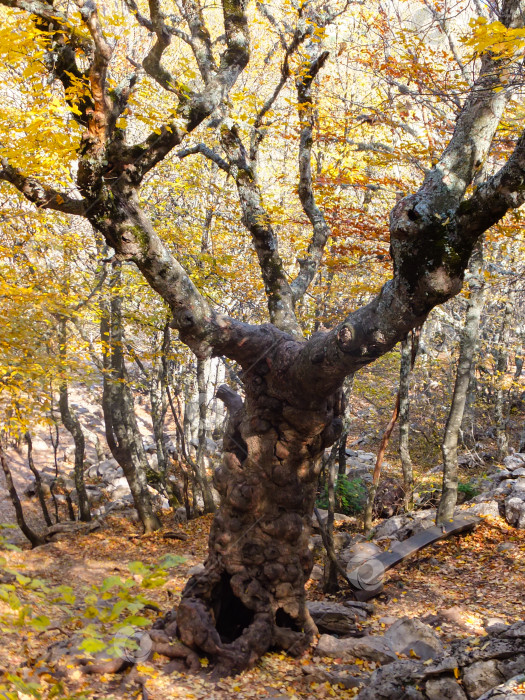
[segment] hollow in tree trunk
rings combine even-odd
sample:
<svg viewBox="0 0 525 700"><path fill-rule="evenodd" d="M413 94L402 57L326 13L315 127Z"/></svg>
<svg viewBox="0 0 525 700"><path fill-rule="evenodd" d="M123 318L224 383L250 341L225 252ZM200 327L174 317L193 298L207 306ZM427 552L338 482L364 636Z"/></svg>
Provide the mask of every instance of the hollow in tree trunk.
<svg viewBox="0 0 525 700"><path fill-rule="evenodd" d="M308 648L316 629L306 607L305 588L313 563L309 540L317 482L323 451L337 439L341 432L341 392L314 405L291 401L279 391L280 378L278 370L272 373L264 360L244 373L246 401L226 387L217 394L228 405L229 417L225 435L223 464L215 472L214 483L222 499L210 531L209 555L203 572L190 578L184 590L177 616L178 630L181 641L192 649L213 657L218 675L238 672L254 663L269 647L276 646L297 657Z"/></svg>

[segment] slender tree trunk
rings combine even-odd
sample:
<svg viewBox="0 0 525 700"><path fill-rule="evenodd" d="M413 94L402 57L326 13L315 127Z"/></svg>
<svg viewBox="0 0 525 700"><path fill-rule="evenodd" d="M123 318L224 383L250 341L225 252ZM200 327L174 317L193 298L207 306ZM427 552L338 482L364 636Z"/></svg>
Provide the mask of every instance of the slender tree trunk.
<svg viewBox="0 0 525 700"><path fill-rule="evenodd" d="M495 416L497 448L497 455L499 460L503 460L509 451L507 428L508 416L506 410L506 406L509 390L504 388L504 378L508 365L509 351L508 347L510 338L511 324L513 309L514 293L509 290L509 297L506 304L505 304L496 354L496 392L494 412Z"/></svg>
<svg viewBox="0 0 525 700"><path fill-rule="evenodd" d="M40 504L43 516L47 526L51 527L52 523L46 503L42 487L42 482L40 474L36 468L33 460L32 451L33 451L31 435L28 430L25 434L25 438L27 445L27 458L29 467L35 478L35 488Z"/></svg>
<svg viewBox="0 0 525 700"><path fill-rule="evenodd" d="M196 465L191 458L187 450L184 429L179 417L179 406L175 406L169 384L167 387L167 395L173 418L175 422L180 450L187 465L195 473L197 469ZM181 466L184 481L183 490L183 499L188 520L191 518L192 510L189 497L189 480L188 469ZM195 510L195 496L193 499L193 510Z"/></svg>
<svg viewBox="0 0 525 700"><path fill-rule="evenodd" d="M32 546L35 547L45 544L45 539L36 533L28 526L24 516L23 509L15 487L10 469L8 465L2 445L0 443L0 462L5 476L7 488L15 511L17 523L24 536L28 539Z"/></svg>
<svg viewBox="0 0 525 700"><path fill-rule="evenodd" d="M525 423L521 431L520 438L518 452L522 453L525 452Z"/></svg>
<svg viewBox="0 0 525 700"><path fill-rule="evenodd" d="M160 351L153 363L149 384L152 423L159 474L171 507L175 510L182 501L183 496L181 492L169 479L170 459L166 446L165 421L168 406L167 393L167 388L170 378L170 368L168 357L171 342L169 325L166 324L163 331Z"/></svg>
<svg viewBox="0 0 525 700"><path fill-rule="evenodd" d="M215 504L209 480L206 471L205 463L206 453L206 422L208 406L207 401L206 361L198 359L197 362L197 382L199 402L198 448L196 457L197 477L202 491L205 513L211 513L215 511Z"/></svg>
<svg viewBox="0 0 525 700"><path fill-rule="evenodd" d="M334 519L336 504L336 490L339 479L346 477L346 445L350 421L350 414L349 410L350 398L354 380L353 374L344 381L342 392L343 412L341 417L342 423L342 433L339 439L333 445L328 463L325 467L327 469L328 509L327 520L323 535L323 540L328 558L328 574L326 578L324 588L325 592L334 592L339 589L338 577L341 572L335 553L334 538Z"/></svg>
<svg viewBox="0 0 525 700"><path fill-rule="evenodd" d="M161 524L152 507L146 476L148 465L134 410L133 397L129 385L123 352L122 299L118 290L121 280L120 267L117 263L111 282L111 295L110 308L103 304L100 327L104 356L103 400L102 403L107 442L113 456L122 468L129 485L138 514L146 533L159 529Z"/></svg>
<svg viewBox="0 0 525 700"><path fill-rule="evenodd" d="M336 460L338 452L338 445L335 443L331 450L328 462L325 467L327 471L327 486L328 506L327 519L325 528L326 536L326 546L328 557L328 574L326 577L323 590L327 593L334 593L339 589L338 580L337 560L330 557L330 552L335 552L334 539L334 521L336 502L336 482L338 467Z"/></svg>
<svg viewBox="0 0 525 700"><path fill-rule="evenodd" d="M84 470L85 440L81 425L76 415L69 407L68 384L64 374L59 383L59 406L62 422L73 438L75 447L74 468L74 479L78 498L79 516L80 521L88 522L91 520L90 508L84 481ZM58 326L59 352L62 367L65 372L67 357L67 318L62 315L57 315Z"/></svg>
<svg viewBox="0 0 525 700"><path fill-rule="evenodd" d="M389 423L386 428L381 441L377 456L373 474L372 483L369 489L368 497L364 515L364 532L369 533L372 527L373 511L374 503L380 479L383 460L389 440L399 416L400 409L401 391L398 387L395 406ZM414 367L417 354L421 327L418 327L411 332L412 338L408 376Z"/></svg>
<svg viewBox="0 0 525 700"><path fill-rule="evenodd" d="M483 263L483 253L482 244L478 244L471 258L470 267L471 274L469 283L470 295L460 345L458 364L450 411L447 419L442 447L443 453L443 482L442 493L436 516L436 524L452 519L457 501L458 471L458 441L469 387L471 379L474 356L478 341L480 318L484 303L484 293L485 289Z"/></svg>
<svg viewBox="0 0 525 700"><path fill-rule="evenodd" d="M345 379L343 386L343 392L344 412L342 418L343 423L342 434L338 441L338 476L346 476L346 450L351 418L350 411L350 398L353 388L355 374L353 374Z"/></svg>
<svg viewBox="0 0 525 700"><path fill-rule="evenodd" d="M420 328L412 332L401 342L401 358L399 392L399 442L400 456L404 482L405 496L405 509L409 510L413 498L414 484L413 467L409 448L410 426L410 400L409 395L411 374L414 366L419 344Z"/></svg>
<svg viewBox="0 0 525 700"><path fill-rule="evenodd" d="M369 489L368 497L365 509L363 526L365 534L369 533L372 528L373 512L373 508L381 474L381 469L387 445L398 418L400 403L400 396L398 391L396 398L396 403L391 418L383 435L377 455L373 474L372 483Z"/></svg>

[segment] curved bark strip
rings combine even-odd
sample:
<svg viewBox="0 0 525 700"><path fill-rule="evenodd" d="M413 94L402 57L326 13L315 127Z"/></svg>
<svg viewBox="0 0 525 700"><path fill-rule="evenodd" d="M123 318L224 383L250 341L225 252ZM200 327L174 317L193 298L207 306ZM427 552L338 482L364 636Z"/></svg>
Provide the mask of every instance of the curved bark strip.
<svg viewBox="0 0 525 700"><path fill-rule="evenodd" d="M230 389L222 387L218 393L230 410L224 442L224 461L215 473L214 483L221 496L221 505L214 518L209 538L209 553L204 572L194 576L187 583L177 615L178 631L181 640L187 647L210 656L216 664L216 673L220 675L235 673L250 666L269 648L275 646L286 650L293 655L300 655L309 645L316 628L306 608L304 587L314 563L308 545L321 456L325 448L334 442L341 432L341 392L319 402L313 410L294 405L278 389L285 384L282 350L287 341L279 345L252 367L244 368L245 402Z"/></svg>

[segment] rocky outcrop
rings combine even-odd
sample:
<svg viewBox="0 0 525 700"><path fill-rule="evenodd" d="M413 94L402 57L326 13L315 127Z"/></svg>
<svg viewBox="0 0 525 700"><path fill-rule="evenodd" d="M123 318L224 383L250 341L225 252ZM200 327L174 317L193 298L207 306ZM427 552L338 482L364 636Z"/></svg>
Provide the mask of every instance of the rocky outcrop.
<svg viewBox="0 0 525 700"><path fill-rule="evenodd" d="M491 698L506 698L521 697L511 691L525 680L525 622L521 621L511 626L496 627L494 631L482 638L462 639L452 642L449 650L431 656L432 664L422 659L401 659L385 663L371 675L368 685L357 696L358 700L440 700L445 697L454 700L487 700ZM384 642L390 646L388 635L392 628L383 637ZM412 621L416 630L423 623ZM398 633L403 629L400 623Z"/></svg>

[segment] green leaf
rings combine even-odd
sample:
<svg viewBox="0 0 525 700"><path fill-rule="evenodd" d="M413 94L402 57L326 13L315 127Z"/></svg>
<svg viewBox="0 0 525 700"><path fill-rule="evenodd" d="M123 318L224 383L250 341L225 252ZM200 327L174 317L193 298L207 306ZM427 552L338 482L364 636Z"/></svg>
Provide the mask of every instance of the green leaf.
<svg viewBox="0 0 525 700"><path fill-rule="evenodd" d="M46 629L51 625L49 617L44 615L33 617L30 621L31 626L35 628L38 631L42 631Z"/></svg>
<svg viewBox="0 0 525 700"><path fill-rule="evenodd" d="M111 576L106 578L102 583L100 588L103 592L107 591L112 588L117 587L122 587L122 580L120 576L116 575Z"/></svg>
<svg viewBox="0 0 525 700"><path fill-rule="evenodd" d="M172 568L178 566L186 561L187 558L176 555L170 554L166 554L160 561L160 565L164 568Z"/></svg>
<svg viewBox="0 0 525 700"><path fill-rule="evenodd" d="M87 652L87 653L94 654L104 650L107 648L107 644L101 640L91 637L84 640L79 646L79 648Z"/></svg>
<svg viewBox="0 0 525 700"><path fill-rule="evenodd" d="M142 626L146 626L151 624L151 621L147 618L143 616L135 615L131 615L126 618L121 625Z"/></svg>
<svg viewBox="0 0 525 700"><path fill-rule="evenodd" d="M146 566L143 562L139 561L135 561L128 564L128 567L131 573L136 574L142 575L144 576L148 574L150 570L148 566Z"/></svg>

